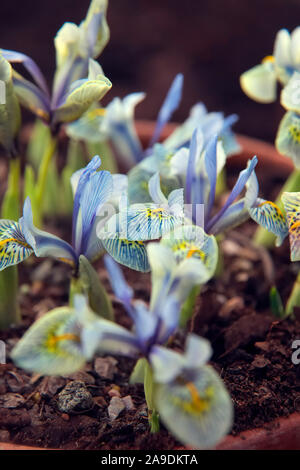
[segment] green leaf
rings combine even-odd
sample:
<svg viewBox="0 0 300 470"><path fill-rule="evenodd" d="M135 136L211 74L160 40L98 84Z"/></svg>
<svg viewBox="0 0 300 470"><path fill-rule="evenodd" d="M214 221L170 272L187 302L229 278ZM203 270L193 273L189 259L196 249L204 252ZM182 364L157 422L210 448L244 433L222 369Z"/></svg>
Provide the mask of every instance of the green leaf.
<svg viewBox="0 0 300 470"><path fill-rule="evenodd" d="M274 316L281 319L285 317L285 310L282 301L281 297L275 285L270 290L269 297L270 295L270 304L271 310Z"/></svg>
<svg viewBox="0 0 300 470"><path fill-rule="evenodd" d="M186 327L187 323L192 317L195 307L197 298L200 293L201 289L201 286L194 286L191 290L187 298L182 307L180 314L180 326L184 328Z"/></svg>
<svg viewBox="0 0 300 470"><path fill-rule="evenodd" d="M36 119L33 128L26 151L27 161L30 162L34 169L37 170L40 164L43 153L44 155L45 148L49 147L51 142L51 135L50 128L46 125L40 119Z"/></svg>
<svg viewBox="0 0 300 470"><path fill-rule="evenodd" d="M0 143L8 153L15 153L14 140L20 127L21 121L21 116L19 104L15 94L12 79L12 69L8 61L7 62L0 53L0 79L5 85L5 103L0 105Z"/></svg>
<svg viewBox="0 0 300 470"><path fill-rule="evenodd" d="M229 395L221 379L211 366L205 366L199 370L197 377L191 382L183 382L179 381L174 383L160 384L156 384L154 390L154 399L156 408L160 415L160 419L173 435L184 444L197 449L204 449L213 448L229 431L232 425L233 417L233 406Z"/></svg>
<svg viewBox="0 0 300 470"><path fill-rule="evenodd" d="M82 294L88 297L90 308L101 317L109 320L113 320L113 310L111 302L105 289L101 283L97 273L85 256L81 255L79 259L79 274L78 278L73 278L71 282L70 299L71 305L73 304L74 296L77 294Z"/></svg>
<svg viewBox="0 0 300 470"><path fill-rule="evenodd" d="M4 271L0 272L0 330L2 330L17 325L21 322L21 316L18 297L19 292L18 271L17 266L13 266L8 268Z"/></svg>
<svg viewBox="0 0 300 470"><path fill-rule="evenodd" d="M142 358L137 361L133 370L130 376L129 384L130 383L131 384L144 383L145 375L145 369L147 364L147 360L144 358Z"/></svg>

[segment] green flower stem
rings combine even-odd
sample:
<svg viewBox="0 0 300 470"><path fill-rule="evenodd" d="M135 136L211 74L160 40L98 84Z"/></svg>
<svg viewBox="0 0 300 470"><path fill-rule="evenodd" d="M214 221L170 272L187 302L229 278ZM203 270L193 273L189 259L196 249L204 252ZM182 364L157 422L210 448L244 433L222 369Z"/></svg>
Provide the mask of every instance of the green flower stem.
<svg viewBox="0 0 300 470"><path fill-rule="evenodd" d="M56 151L57 145L57 140L53 135L50 142L50 143L45 150L38 173L34 205L34 215L36 218L36 223L41 224L42 218L42 211L44 199L45 189L47 178L48 173L51 161Z"/></svg>
<svg viewBox="0 0 300 470"><path fill-rule="evenodd" d="M187 324L187 323L191 318L194 312L196 301L197 298L201 291L201 287L200 285L198 286L194 286L191 290L187 298L182 307L180 315L180 327L185 328Z"/></svg>
<svg viewBox="0 0 300 470"><path fill-rule="evenodd" d="M289 316L293 317L293 313L294 307L299 307L300 305L300 272L299 272L296 280L292 289L292 291L287 302L286 309L286 317Z"/></svg>
<svg viewBox="0 0 300 470"><path fill-rule="evenodd" d="M17 266L13 266L6 269L0 272L0 330L7 329L14 325L18 325L21 321L21 316L18 298L19 283L18 280L18 271Z"/></svg>
<svg viewBox="0 0 300 470"><path fill-rule="evenodd" d="M275 202L281 210L284 210L283 205L281 199L283 192L292 192L300 190L300 170L295 169L288 178L283 187ZM261 227L258 227L255 234L254 239L255 243L264 247L269 248L273 247L275 245L275 241L276 237L273 233L269 232Z"/></svg>
<svg viewBox="0 0 300 470"><path fill-rule="evenodd" d="M18 289L19 285L18 280L18 269L16 265L0 272L0 330L8 328L21 322L21 317L18 299ZM20 158L14 158L10 160L9 169L8 186L3 201L1 212L2 218L13 220L18 220L20 213L19 205L20 203Z"/></svg>
<svg viewBox="0 0 300 470"><path fill-rule="evenodd" d="M224 167L221 172L219 174L217 178L216 189L216 197L217 197L223 194L228 189L226 179L226 170Z"/></svg>
<svg viewBox="0 0 300 470"><path fill-rule="evenodd" d="M86 296L89 300L90 307L95 313L102 317L112 321L114 320L114 315L111 301L104 287L100 281L98 274L88 260L81 254L79 261L79 266L77 275L72 277L70 287L70 291L69 302L72 307L74 304L74 298L76 294L80 294Z"/></svg>
<svg viewBox="0 0 300 470"><path fill-rule="evenodd" d="M153 375L151 367L148 361L145 361L144 380L144 389L146 401L148 409L148 418L151 432L154 433L159 432L160 429L159 416L158 412L155 410L154 399L154 388Z"/></svg>

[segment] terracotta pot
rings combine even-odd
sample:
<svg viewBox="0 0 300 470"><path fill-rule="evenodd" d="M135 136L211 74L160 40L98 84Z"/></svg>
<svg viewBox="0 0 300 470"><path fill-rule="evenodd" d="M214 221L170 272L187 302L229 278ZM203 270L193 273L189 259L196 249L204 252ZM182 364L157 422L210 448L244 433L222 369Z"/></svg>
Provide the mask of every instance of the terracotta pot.
<svg viewBox="0 0 300 470"><path fill-rule="evenodd" d="M300 413L294 413L286 418L280 418L266 424L265 428L258 428L244 432L237 436L228 436L217 446L217 450L300 450ZM259 158L259 165L263 167L264 172L271 172L284 177L288 175L294 169L291 160L277 153L274 147L270 144L254 139L238 135L238 140L242 148L241 153L228 159L227 165L230 169L245 167L249 158L251 158L256 154ZM142 142L145 147L148 143L153 131L153 121L138 121L136 127ZM48 449L42 449L0 442L0 450L50 450ZM162 139L166 138L171 132L175 129L176 125L171 123L166 126L163 132ZM183 450L183 447L177 450Z"/></svg>

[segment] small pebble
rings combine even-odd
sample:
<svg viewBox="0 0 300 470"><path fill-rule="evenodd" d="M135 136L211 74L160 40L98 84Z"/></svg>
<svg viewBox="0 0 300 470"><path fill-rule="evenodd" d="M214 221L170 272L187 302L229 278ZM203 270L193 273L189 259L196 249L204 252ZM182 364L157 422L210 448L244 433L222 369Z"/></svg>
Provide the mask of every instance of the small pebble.
<svg viewBox="0 0 300 470"><path fill-rule="evenodd" d="M108 407L108 414L111 421L114 421L120 414L120 413L126 409L126 407L122 399L118 397L112 397L110 403Z"/></svg>
<svg viewBox="0 0 300 470"><path fill-rule="evenodd" d="M86 386L83 382L77 381L73 381L66 385L66 387L59 393L58 398L58 407L61 412L66 413L78 412L88 410L93 407L94 403L91 393L87 390Z"/></svg>
<svg viewBox="0 0 300 470"><path fill-rule="evenodd" d="M118 389L114 388L113 388L108 391L108 395L111 397L116 397L120 398L121 397L120 392Z"/></svg>
<svg viewBox="0 0 300 470"><path fill-rule="evenodd" d="M116 366L118 362L115 358L109 356L107 357L99 357L95 359L94 369L99 376L113 381L114 375L117 371L117 370Z"/></svg>
<svg viewBox="0 0 300 470"><path fill-rule="evenodd" d="M269 360L263 356L258 355L258 356L255 357L251 365L252 367L256 368L261 369L265 367L270 364L270 360Z"/></svg>
<svg viewBox="0 0 300 470"><path fill-rule="evenodd" d="M129 395L127 396L122 398L122 400L125 405L127 411L130 411L135 409L135 407L131 396Z"/></svg>
<svg viewBox="0 0 300 470"><path fill-rule="evenodd" d="M221 308L219 312L219 317L224 318L228 318L233 311L239 311L243 309L245 305L242 297L234 297L230 299L221 307Z"/></svg>

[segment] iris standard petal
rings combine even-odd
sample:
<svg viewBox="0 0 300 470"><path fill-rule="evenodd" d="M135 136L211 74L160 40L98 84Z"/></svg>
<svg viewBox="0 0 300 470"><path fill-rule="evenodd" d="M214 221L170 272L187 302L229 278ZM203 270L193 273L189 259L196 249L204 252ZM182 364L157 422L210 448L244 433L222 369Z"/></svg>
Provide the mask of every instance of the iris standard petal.
<svg viewBox="0 0 300 470"><path fill-rule="evenodd" d="M22 231L20 224L11 220L1 219L0 222L0 271L10 266L16 265L21 262L27 258L33 253L33 249L27 242Z"/></svg>
<svg viewBox="0 0 300 470"><path fill-rule="evenodd" d="M129 286L125 280L123 273L118 265L109 255L105 255L104 262L109 275L111 285L115 294L117 298L121 300L121 302L128 306L130 305L133 297L133 289Z"/></svg>
<svg viewBox="0 0 300 470"><path fill-rule="evenodd" d="M33 219L30 199L28 197L25 201L23 211L23 216L19 222L23 234L27 244L31 246L34 252L37 257L46 257L48 256L60 259L73 265L77 263L77 258L73 249L69 244L58 237L47 232L37 229L33 224Z"/></svg>
<svg viewBox="0 0 300 470"><path fill-rule="evenodd" d="M282 196L282 200L287 217L289 226L290 252L291 250L291 261L300 261L300 192L284 192Z"/></svg>
<svg viewBox="0 0 300 470"><path fill-rule="evenodd" d="M75 247L75 243L76 227L78 214L80 207L80 201L84 188L90 177L90 175L94 173L101 165L101 161L100 157L96 155L92 159L85 168L79 170L72 175L71 179L71 183L74 195L73 217L72 222L72 243Z"/></svg>
<svg viewBox="0 0 300 470"><path fill-rule="evenodd" d="M216 188L217 178L217 152L218 136L214 136L210 141L207 146L205 150L204 160L205 164L205 168L209 183L209 194L207 203L207 207L205 207L205 214L207 219L211 212L215 199Z"/></svg>
<svg viewBox="0 0 300 470"><path fill-rule="evenodd" d="M165 196L161 190L160 181L160 176L159 172L156 172L150 179L148 184L149 192L150 195L154 203L160 205L164 205L168 204L167 198Z"/></svg>
<svg viewBox="0 0 300 470"><path fill-rule="evenodd" d="M241 193L245 187L247 182L255 168L258 162L256 155L249 161L246 169L240 172L238 179L233 188L227 200L222 208L206 225L206 230L209 234L210 232L214 233L214 226L223 216L230 206Z"/></svg>
<svg viewBox="0 0 300 470"><path fill-rule="evenodd" d="M150 143L150 148L158 141L162 131L165 125L170 119L172 115L176 110L179 106L182 96L183 78L183 74L178 74L175 78L169 90L162 106L159 112L155 129L153 136Z"/></svg>
<svg viewBox="0 0 300 470"><path fill-rule="evenodd" d="M210 231L215 236L235 227L243 223L249 219L249 212L245 205L245 201L243 197L242 199L235 203L231 204L229 208L225 211L221 218L215 223Z"/></svg>
<svg viewBox="0 0 300 470"><path fill-rule="evenodd" d="M99 171L89 175L88 179L82 190L80 201L80 205L82 217L82 241L80 249L81 253L85 254L88 249L90 241L94 244L94 236L91 240L91 235L96 218L96 216L100 216L101 211L104 207L105 203L110 199L113 191L113 182L112 175L107 171Z"/></svg>

